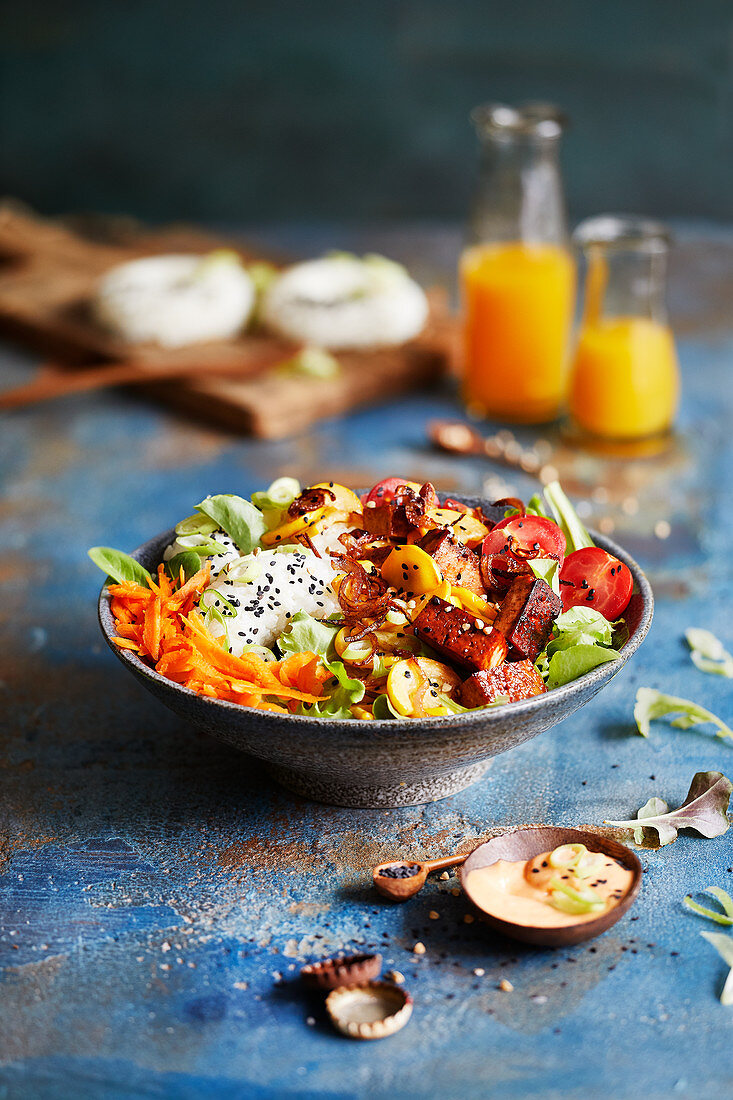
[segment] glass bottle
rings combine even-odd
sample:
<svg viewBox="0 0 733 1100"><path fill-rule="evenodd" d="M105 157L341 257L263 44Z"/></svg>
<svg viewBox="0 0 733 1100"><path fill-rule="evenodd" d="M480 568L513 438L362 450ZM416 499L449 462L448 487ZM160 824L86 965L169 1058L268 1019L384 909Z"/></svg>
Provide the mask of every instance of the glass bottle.
<svg viewBox="0 0 733 1100"><path fill-rule="evenodd" d="M470 411L512 422L537 423L555 418L565 397L575 294L575 263L569 247L559 162L559 145L565 123L564 116L551 104L531 103L518 108L497 104L478 107L471 113L482 147L480 179L469 223L469 244L461 256L460 267L464 313L464 396Z"/></svg>
<svg viewBox="0 0 733 1100"><path fill-rule="evenodd" d="M573 241L583 250L587 265L583 314L570 380L570 410L572 418L585 433L608 439L640 439L664 433L672 425L679 398L679 370L673 336L667 322L665 302L669 233L662 224L642 218L602 215L583 222L576 230Z"/></svg>

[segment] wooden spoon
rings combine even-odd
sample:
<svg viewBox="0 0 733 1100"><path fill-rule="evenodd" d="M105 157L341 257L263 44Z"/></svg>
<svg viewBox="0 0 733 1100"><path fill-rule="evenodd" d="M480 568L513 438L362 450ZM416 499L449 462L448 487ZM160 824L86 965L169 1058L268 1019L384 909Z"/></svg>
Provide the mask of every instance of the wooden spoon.
<svg viewBox="0 0 733 1100"><path fill-rule="evenodd" d="M417 894L424 885L428 874L435 871L462 864L468 859L468 854L459 854L438 859L421 861L389 861L373 867L373 880L375 888L381 895L394 901L404 901ZM410 873L403 878L381 873L386 870L399 872L406 868Z"/></svg>

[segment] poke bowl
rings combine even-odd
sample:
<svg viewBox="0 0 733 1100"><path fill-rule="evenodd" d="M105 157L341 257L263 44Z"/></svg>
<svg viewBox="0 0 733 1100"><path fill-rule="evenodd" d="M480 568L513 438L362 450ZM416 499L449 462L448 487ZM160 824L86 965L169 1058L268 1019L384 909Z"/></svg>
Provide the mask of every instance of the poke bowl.
<svg viewBox="0 0 733 1100"><path fill-rule="evenodd" d="M590 531L594 543L626 566L634 585L624 616L626 630L613 659L600 664L571 681L528 698L437 716L372 718L368 721L318 715L273 712L198 693L164 676L133 650L119 647L111 595L105 583L98 601L99 622L106 641L127 670L160 701L184 721L258 760L278 783L298 795L321 802L350 807L394 807L428 803L450 796L482 778L494 757L529 740L573 714L606 686L636 651L649 630L653 613L653 596L649 582L636 562L611 539ZM176 538L176 528L151 537L129 557L153 573ZM482 511L488 522L499 522L505 510L477 497L455 496L455 504Z"/></svg>

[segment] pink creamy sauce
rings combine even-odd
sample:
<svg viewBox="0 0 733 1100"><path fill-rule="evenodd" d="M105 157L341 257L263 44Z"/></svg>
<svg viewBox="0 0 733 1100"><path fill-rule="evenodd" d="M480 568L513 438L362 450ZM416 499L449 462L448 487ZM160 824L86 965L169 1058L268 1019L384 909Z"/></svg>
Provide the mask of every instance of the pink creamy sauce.
<svg viewBox="0 0 733 1100"><path fill-rule="evenodd" d="M633 873L611 857L602 853L586 852L578 865L585 877L579 877L569 868L558 868L550 865L551 852L544 852L527 861L497 861L491 865L471 870L466 878L465 889L472 901L491 915L511 923L539 927L562 927L594 920L619 904L632 886ZM552 880L559 880L575 890L592 890L605 905L585 913L568 913L552 904L553 889L549 886Z"/></svg>

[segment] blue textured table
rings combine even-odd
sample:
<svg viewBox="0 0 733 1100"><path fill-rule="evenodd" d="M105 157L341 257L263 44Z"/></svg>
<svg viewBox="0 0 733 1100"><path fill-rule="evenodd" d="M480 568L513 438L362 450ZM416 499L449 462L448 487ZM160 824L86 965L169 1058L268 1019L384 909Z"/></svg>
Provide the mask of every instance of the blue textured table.
<svg viewBox="0 0 733 1100"><path fill-rule="evenodd" d="M360 484L397 472L453 490L530 493L531 480L499 466L437 455L425 445L426 420L457 408L450 393L421 395L331 423L295 440L258 444L169 414L139 397L118 393L88 396L3 417L0 430L3 487L0 535L0 777L0 1097L240 1096L594 1098L730 1095L733 1090L733 1010L718 1003L725 966L699 932L714 927L682 909L682 895L712 884L733 888L733 833L710 842L689 834L663 850L643 852L643 891L631 914L595 943L568 951L526 950L463 920L467 906L451 892L456 881L435 881L404 907L381 902L369 886L369 866L393 854L438 855L497 826L523 822L590 823L630 816L654 793L678 806L695 771L714 768L733 776L733 744L659 723L646 742L632 728L633 695L641 683L695 698L732 721L731 683L695 670L680 636L688 625L706 625L731 643L731 411L733 241L721 232L689 229L678 251L671 294L684 371L684 402L674 446L664 455L625 463L572 452L547 433L562 480L593 523L612 531L649 572L657 597L656 621L640 653L599 697L562 725L494 761L485 781L439 804L391 811L352 811L302 802L271 784L251 761L178 721L123 672L101 641L94 614L100 576L85 556L88 545L106 543L129 549L186 515L207 492L251 492L279 474ZM304 995L295 979L301 960L364 945L381 949L387 969L402 970L416 1004L410 1025L386 1043L359 1045L330 1031L319 1000ZM427 277L451 267L456 234L413 230L379 237L376 245L408 259ZM358 235L330 231L270 234L269 240L298 247L363 244ZM23 381L32 358L8 347L0 355L1 385ZM420 958L410 950L419 939L428 949Z"/></svg>

